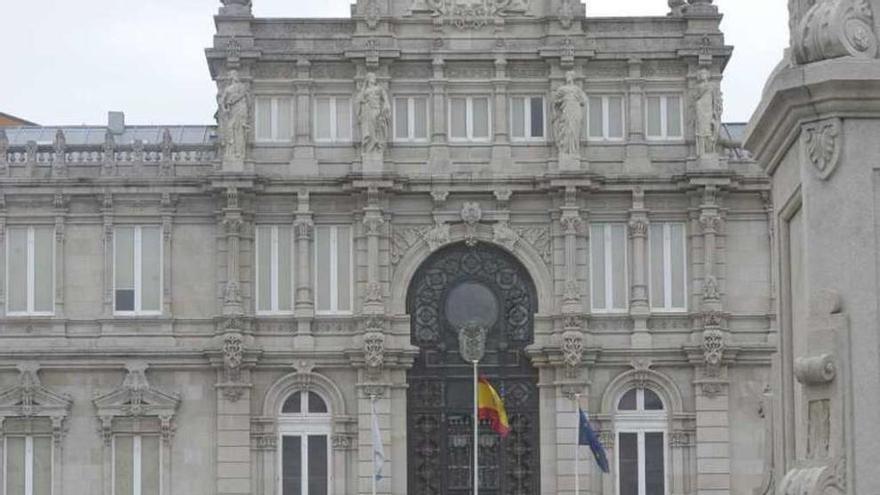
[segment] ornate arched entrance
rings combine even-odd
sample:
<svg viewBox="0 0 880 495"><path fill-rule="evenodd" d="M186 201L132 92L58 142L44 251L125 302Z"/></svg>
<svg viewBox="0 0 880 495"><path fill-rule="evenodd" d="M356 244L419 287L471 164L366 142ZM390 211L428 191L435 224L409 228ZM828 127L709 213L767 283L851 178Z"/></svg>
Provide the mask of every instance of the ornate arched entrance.
<svg viewBox="0 0 880 495"><path fill-rule="evenodd" d="M525 268L507 251L481 242L472 248L462 243L447 247L428 257L413 277L407 296L407 308L411 318L411 339L419 352L408 378L408 492L423 495L464 495L472 493L472 368L459 354L458 330L465 323L476 321L488 328L484 358L480 361L480 372L491 380L502 395L509 414L512 431L507 438L501 439L483 424L480 439L480 494L485 495L538 495L540 484L539 426L537 374L525 354L525 348L533 342L534 315L537 311L537 297L534 283Z"/></svg>

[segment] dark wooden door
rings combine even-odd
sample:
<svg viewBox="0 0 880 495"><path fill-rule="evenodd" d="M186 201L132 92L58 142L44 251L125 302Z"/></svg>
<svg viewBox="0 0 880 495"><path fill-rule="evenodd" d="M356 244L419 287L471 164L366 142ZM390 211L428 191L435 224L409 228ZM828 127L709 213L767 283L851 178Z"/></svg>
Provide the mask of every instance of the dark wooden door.
<svg viewBox="0 0 880 495"><path fill-rule="evenodd" d="M537 370L532 367L525 354L525 347L533 342L533 326L537 303L535 287L528 273L512 255L496 247L481 244L471 247L462 244L448 247L432 255L416 273L408 291L408 310L411 317L412 343L420 349L408 379L408 493L423 495L464 495L472 493L472 408L473 401L472 366L464 361L459 353L458 330L463 322L477 320L488 328L485 354L480 363L480 373L489 379L503 397L510 420L512 432L503 440L485 424L481 425L479 482L481 495L538 495L540 483Z"/></svg>

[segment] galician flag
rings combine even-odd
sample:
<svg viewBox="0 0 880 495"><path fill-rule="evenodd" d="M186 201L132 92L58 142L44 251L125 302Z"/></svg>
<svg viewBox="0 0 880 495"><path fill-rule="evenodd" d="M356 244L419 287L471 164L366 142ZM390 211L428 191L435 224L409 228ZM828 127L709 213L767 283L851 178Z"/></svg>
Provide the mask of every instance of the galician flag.
<svg viewBox="0 0 880 495"><path fill-rule="evenodd" d="M378 481L382 478L382 471L385 460L384 448L380 431L377 413L375 407L375 398L371 402L372 441L373 454L374 474L375 480Z"/></svg>
<svg viewBox="0 0 880 495"><path fill-rule="evenodd" d="M496 391L485 377L480 377L478 387L478 418L481 420L489 420L491 429L497 433L502 437L506 437L510 431L510 427L507 414L502 399Z"/></svg>

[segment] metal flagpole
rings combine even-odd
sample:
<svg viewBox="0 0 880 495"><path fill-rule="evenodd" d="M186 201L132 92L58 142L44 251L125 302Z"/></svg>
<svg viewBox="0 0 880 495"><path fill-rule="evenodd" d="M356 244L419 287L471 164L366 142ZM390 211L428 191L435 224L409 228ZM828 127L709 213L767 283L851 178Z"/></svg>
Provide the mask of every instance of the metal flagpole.
<svg viewBox="0 0 880 495"><path fill-rule="evenodd" d="M474 452L473 459L474 464L473 469L473 475L474 495L478 495L479 491L478 481L479 483L478 472L479 465L478 456L479 447L478 443L479 435L478 402L479 398L478 393L478 360L473 360L473 378L474 392L473 415L473 448Z"/></svg>
<svg viewBox="0 0 880 495"><path fill-rule="evenodd" d="M376 495L377 491L377 479L375 467L376 461L375 462L376 452L376 447L377 446L373 445L373 462L372 485L372 495ZM371 405L371 427L372 427L372 423L375 419L373 417L375 414L375 400L376 396L373 394L370 395ZM375 443L375 438L373 438L373 443Z"/></svg>
<svg viewBox="0 0 880 495"><path fill-rule="evenodd" d="M581 419L580 414L580 404L579 400L580 394L575 394L574 397L575 404L576 424L575 458L575 495L579 495L579 471L580 457L579 453L580 449L580 423Z"/></svg>

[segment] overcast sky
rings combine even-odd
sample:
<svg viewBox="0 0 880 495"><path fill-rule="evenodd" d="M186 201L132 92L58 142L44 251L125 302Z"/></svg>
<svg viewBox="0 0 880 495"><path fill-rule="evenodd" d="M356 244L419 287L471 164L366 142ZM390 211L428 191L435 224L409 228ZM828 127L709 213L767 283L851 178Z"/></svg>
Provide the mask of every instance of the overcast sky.
<svg viewBox="0 0 880 495"><path fill-rule="evenodd" d="M0 46L4 46L0 85L0 111L45 125L104 124L107 110L125 110L128 124L212 124L215 89L208 72L203 49L210 44L214 32L213 17L220 0L3 0L0 6ZM726 17L722 25L727 43L736 47L725 74L726 122L747 121L758 102L763 84L787 44L787 14L784 0L715 0ZM352 0L253 0L255 15L270 17L348 17ZM667 0L587 0L587 16L664 15L668 11Z"/></svg>

